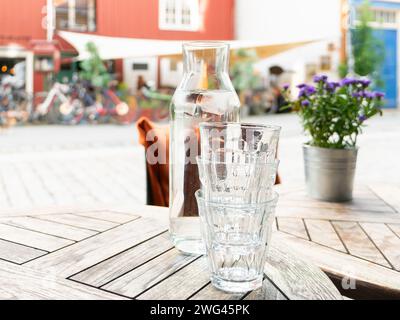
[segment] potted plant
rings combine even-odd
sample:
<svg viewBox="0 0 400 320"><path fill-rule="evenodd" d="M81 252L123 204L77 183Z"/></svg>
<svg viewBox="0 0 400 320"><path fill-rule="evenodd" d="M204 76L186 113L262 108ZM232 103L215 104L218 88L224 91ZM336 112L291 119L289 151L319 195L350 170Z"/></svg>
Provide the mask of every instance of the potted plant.
<svg viewBox="0 0 400 320"><path fill-rule="evenodd" d="M366 120L378 114L382 114L381 107L383 103L384 94L380 92L374 92L368 91L372 81L365 79L344 78L340 83L329 81L327 76L315 76L314 81L315 85L302 84L298 86L299 91L298 98L289 104L300 116L304 130L310 137L310 141L304 145L304 155L307 190L311 197L319 200L337 202L351 201L352 197L355 172L358 151L357 142L358 135L361 134ZM288 86L284 87L289 102L289 93Z"/></svg>

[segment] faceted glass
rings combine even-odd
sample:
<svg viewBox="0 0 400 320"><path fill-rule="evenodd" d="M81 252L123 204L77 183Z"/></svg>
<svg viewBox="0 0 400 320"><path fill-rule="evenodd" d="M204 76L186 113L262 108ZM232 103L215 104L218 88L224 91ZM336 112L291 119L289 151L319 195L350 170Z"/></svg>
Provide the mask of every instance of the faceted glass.
<svg viewBox="0 0 400 320"><path fill-rule="evenodd" d="M223 155L230 161L240 162L247 161L272 161L276 158L281 128L277 126L239 123L222 123L205 123L200 125L201 147L201 154L204 159L215 160L215 156L220 159Z"/></svg>
<svg viewBox="0 0 400 320"><path fill-rule="evenodd" d="M219 161L205 160L201 157L197 158L199 173L203 193L206 199L219 201L220 197L227 201L230 197L232 202L239 199L241 203L256 203L266 200L275 184L279 162L278 160L263 163L258 161L240 162L227 161Z"/></svg>
<svg viewBox="0 0 400 320"><path fill-rule="evenodd" d="M218 289L229 292L246 292L258 289L262 286L264 267L272 233L272 228L278 196L276 193L271 193L267 201L259 203L240 203L242 198L232 202L232 197L227 196L227 199L221 198L217 201L207 201L202 191L196 193L202 224L202 231L207 253L208 262L211 273L212 284Z"/></svg>

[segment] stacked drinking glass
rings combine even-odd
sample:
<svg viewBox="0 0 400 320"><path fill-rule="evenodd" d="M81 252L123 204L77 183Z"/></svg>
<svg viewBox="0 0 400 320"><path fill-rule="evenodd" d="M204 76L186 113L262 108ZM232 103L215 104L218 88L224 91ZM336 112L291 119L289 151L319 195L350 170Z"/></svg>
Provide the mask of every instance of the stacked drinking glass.
<svg viewBox="0 0 400 320"><path fill-rule="evenodd" d="M202 187L196 194L202 226L202 234L206 249L211 275L212 284L219 289L229 292L247 292L261 287L263 280L263 271L270 242L275 211L278 199L278 195L273 191L279 162L276 158L281 127L233 123L205 123L200 125L201 145L201 156L197 158Z"/></svg>

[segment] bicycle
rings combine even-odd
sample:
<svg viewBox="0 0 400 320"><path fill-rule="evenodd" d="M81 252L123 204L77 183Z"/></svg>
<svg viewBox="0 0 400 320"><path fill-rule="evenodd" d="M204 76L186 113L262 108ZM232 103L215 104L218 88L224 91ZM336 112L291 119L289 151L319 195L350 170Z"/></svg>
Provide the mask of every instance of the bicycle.
<svg viewBox="0 0 400 320"><path fill-rule="evenodd" d="M10 84L0 85L0 125L7 127L15 125L27 123L30 119L31 112L32 106L32 101L28 94L22 89L17 89L13 88Z"/></svg>
<svg viewBox="0 0 400 320"><path fill-rule="evenodd" d="M35 121L43 121L50 124L76 124L80 122L83 117L84 111L84 105L80 100L76 90L75 92L69 85L59 83L55 83L52 88L48 93L38 93L35 98L36 108L34 112L33 119ZM43 101L39 100L44 97Z"/></svg>

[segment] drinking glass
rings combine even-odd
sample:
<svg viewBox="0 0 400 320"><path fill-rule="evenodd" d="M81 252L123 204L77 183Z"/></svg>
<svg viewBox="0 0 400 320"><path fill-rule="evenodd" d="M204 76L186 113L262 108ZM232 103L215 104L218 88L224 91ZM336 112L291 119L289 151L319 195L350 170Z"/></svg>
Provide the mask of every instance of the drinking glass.
<svg viewBox="0 0 400 320"><path fill-rule="evenodd" d="M240 293L255 290L262 286L263 278L263 271L270 242L276 205L278 200L278 195L271 192L266 201L255 203L242 202L243 198L239 197L234 200L229 195L216 201L207 200L203 192L199 190L196 194L202 225L202 233L206 248L209 267L211 271L211 282L217 288L227 292Z"/></svg>
<svg viewBox="0 0 400 320"><path fill-rule="evenodd" d="M243 202L252 203L265 200L275 184L279 162L278 160L263 162L257 160L255 161L238 162L230 161L224 157L224 161L212 160L207 160L197 156L197 160L199 171L199 175L202 186L203 193L207 200L213 200L217 201L222 196L225 200L228 195L233 199L239 199Z"/></svg>
<svg viewBox="0 0 400 320"><path fill-rule="evenodd" d="M263 125L240 123L232 123L212 122L200 124L201 148L201 155L204 159L215 160L215 157L221 158L223 154L229 161L229 158L234 159L235 162L254 161L272 161L276 158L281 128L278 126Z"/></svg>

